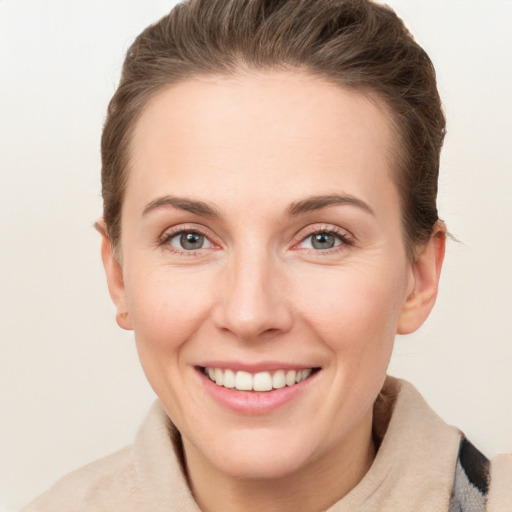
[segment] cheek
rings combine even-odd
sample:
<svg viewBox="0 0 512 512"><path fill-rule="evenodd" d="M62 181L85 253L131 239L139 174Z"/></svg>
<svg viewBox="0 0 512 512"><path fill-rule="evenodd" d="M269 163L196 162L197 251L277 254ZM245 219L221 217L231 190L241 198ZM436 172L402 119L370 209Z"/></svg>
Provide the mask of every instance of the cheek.
<svg viewBox="0 0 512 512"><path fill-rule="evenodd" d="M355 353L368 352L379 352L381 348L387 351L394 340L399 315L403 300L403 286L399 284L400 280L394 272L370 272L347 268L322 275L317 273L314 279L304 281L314 282L317 293L312 294L302 285L301 290L301 310L308 323L320 334L326 344L335 352L346 351Z"/></svg>
<svg viewBox="0 0 512 512"><path fill-rule="evenodd" d="M133 327L138 355L146 377L154 391L164 402L167 410L171 417L178 419L186 412L181 396L186 375L190 369L186 362L187 348L194 337L198 337L201 327L208 316L209 300L205 292L205 277L191 273L180 273L171 268L158 268L153 271L145 269L138 275L131 273L132 278L126 285L128 309Z"/></svg>
<svg viewBox="0 0 512 512"><path fill-rule="evenodd" d="M155 356L161 355L166 352L173 353L192 336L208 313L209 298L207 293L208 287L206 276L199 272L176 272L171 268L146 271L141 276L133 275L133 280L126 285L128 307L139 350L143 349L153 352Z"/></svg>

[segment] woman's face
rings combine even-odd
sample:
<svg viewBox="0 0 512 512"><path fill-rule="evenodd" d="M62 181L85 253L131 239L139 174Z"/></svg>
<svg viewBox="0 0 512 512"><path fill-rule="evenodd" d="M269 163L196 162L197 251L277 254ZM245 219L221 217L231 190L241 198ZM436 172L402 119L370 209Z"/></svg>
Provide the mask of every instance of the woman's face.
<svg viewBox="0 0 512 512"><path fill-rule="evenodd" d="M351 443L369 439L372 404L383 382L397 330L412 330L402 326L415 285L415 268L407 259L403 238L399 195L393 181L393 139L387 114L367 97L296 72L197 78L163 90L145 108L133 134L129 175L122 214L121 265L107 271L121 327L133 328L143 369L165 409L182 434L186 452L228 475L247 477L280 477L342 452Z"/></svg>

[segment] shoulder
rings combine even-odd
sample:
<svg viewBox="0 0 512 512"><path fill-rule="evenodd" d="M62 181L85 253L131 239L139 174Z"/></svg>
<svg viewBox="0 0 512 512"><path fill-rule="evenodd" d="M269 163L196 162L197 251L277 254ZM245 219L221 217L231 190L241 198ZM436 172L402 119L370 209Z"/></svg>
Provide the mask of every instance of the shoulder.
<svg viewBox="0 0 512 512"><path fill-rule="evenodd" d="M145 509L137 483L132 445L72 472L65 476L56 483L46 492L20 512L57 512L61 511L72 512L84 512L93 510L96 512L118 510L122 510L126 512Z"/></svg>
<svg viewBox="0 0 512 512"><path fill-rule="evenodd" d="M512 506L512 455L499 455L490 461L464 437L462 437L457 460L455 472L453 491L450 503L450 512L463 512L467 511L480 512L503 512L510 511Z"/></svg>
<svg viewBox="0 0 512 512"><path fill-rule="evenodd" d="M156 511L199 511L190 492L185 475L180 435L157 400L150 409L138 431L133 444L111 455L83 467L69 474L60 480L50 489L20 512L144 512L149 510Z"/></svg>
<svg viewBox="0 0 512 512"><path fill-rule="evenodd" d="M486 512L503 512L512 510L512 454L503 454L493 458L490 463L490 482L489 493Z"/></svg>
<svg viewBox="0 0 512 512"><path fill-rule="evenodd" d="M452 494L450 502L449 512L462 512L467 511L484 512L489 490L489 460L471 443L463 436L460 443L458 455L456 463Z"/></svg>
<svg viewBox="0 0 512 512"><path fill-rule="evenodd" d="M400 455L399 463L407 462L403 472L416 474L418 478L415 482L415 487L409 490L405 489L408 495L418 496L422 492L421 503L408 510L448 510L452 512L512 512L512 455L499 455L490 460L483 455L459 430L444 423L427 405L412 385L399 379L388 378L376 404L374 431L382 441L380 451L382 455L391 448ZM439 495L447 495L450 501L442 507L429 503L425 506L425 491L435 501ZM403 481L393 483L393 491L402 486ZM379 452L374 467L379 460ZM393 468L397 468L396 461Z"/></svg>

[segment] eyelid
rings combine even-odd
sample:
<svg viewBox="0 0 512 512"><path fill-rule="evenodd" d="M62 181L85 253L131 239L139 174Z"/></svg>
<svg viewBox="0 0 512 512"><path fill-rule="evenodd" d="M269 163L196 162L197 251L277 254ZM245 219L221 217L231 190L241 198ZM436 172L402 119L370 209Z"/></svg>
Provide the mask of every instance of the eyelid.
<svg viewBox="0 0 512 512"><path fill-rule="evenodd" d="M217 249L221 247L217 237L206 227L198 224L188 223L184 224L180 224L166 228L158 238L157 241L157 246L163 246L167 244L167 248L172 251L178 253L185 253L188 255L193 255L199 251L206 250ZM183 251L175 247L171 247L168 243L170 240L180 234L187 232L201 234L210 242L211 246L207 248L194 251Z"/></svg>
<svg viewBox="0 0 512 512"><path fill-rule="evenodd" d="M355 237L348 231L335 225L327 224L314 224L306 227L300 230L294 238L292 249L309 251L311 249L296 247L301 243L313 235L323 233L329 234L337 237L341 240L340 244L329 249L319 250L312 250L316 253L323 253L323 254L340 250L348 246L352 246L355 242Z"/></svg>

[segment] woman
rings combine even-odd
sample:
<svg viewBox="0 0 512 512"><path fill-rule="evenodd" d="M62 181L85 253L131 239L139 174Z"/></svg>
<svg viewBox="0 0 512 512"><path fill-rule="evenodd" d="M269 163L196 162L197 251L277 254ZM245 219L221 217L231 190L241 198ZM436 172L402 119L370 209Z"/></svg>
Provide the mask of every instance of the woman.
<svg viewBox="0 0 512 512"><path fill-rule="evenodd" d="M97 225L103 239L102 256L119 326L134 331L141 364L158 398L132 446L66 477L25 510L333 510L453 510L507 510L510 506L511 458L498 456L492 464L455 429L443 423L408 383L385 377L395 335L413 332L421 326L435 302L447 230L436 214L437 177L445 124L431 62L391 10L367 1L252 1L198 0L182 4L136 39L126 58L121 83L110 104L102 140L104 217Z"/></svg>

